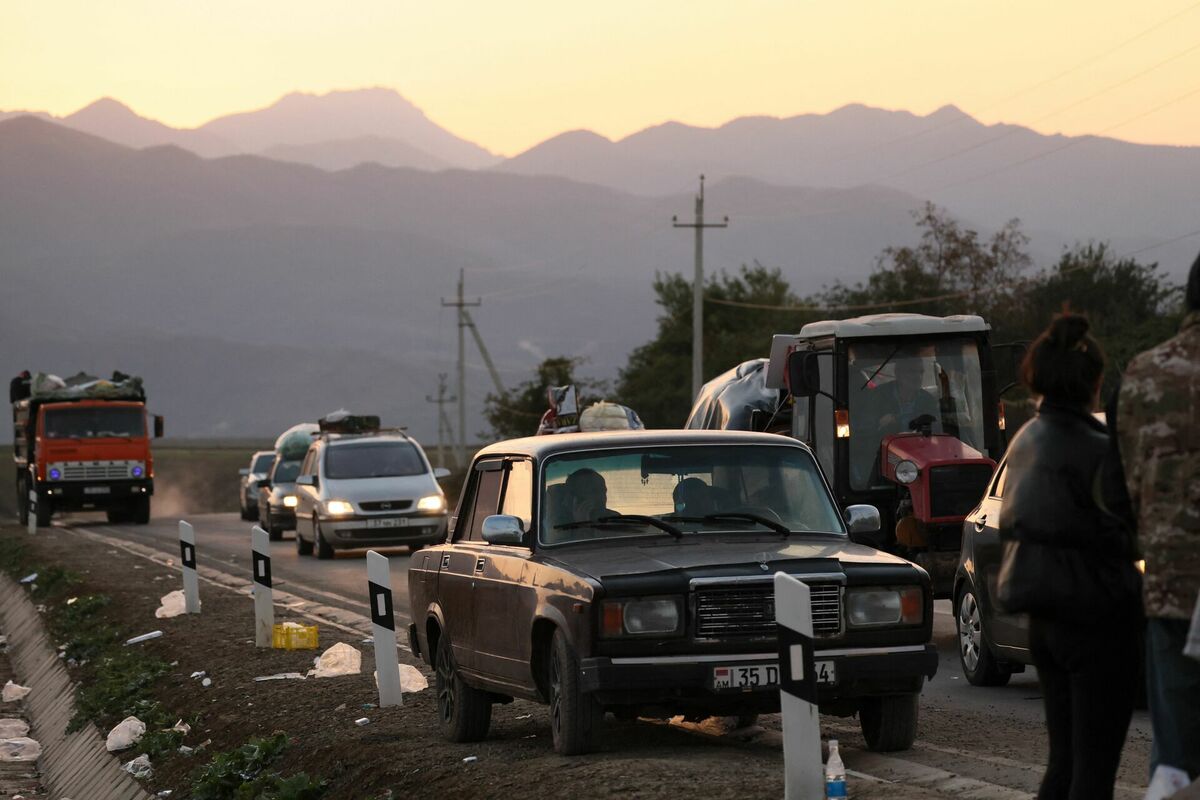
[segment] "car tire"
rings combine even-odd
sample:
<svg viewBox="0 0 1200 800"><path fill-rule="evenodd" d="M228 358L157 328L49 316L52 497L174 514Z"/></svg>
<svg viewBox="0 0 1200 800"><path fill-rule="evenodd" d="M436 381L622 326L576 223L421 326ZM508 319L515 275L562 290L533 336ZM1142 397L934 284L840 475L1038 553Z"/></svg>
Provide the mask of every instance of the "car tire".
<svg viewBox="0 0 1200 800"><path fill-rule="evenodd" d="M445 738L449 741L459 743L482 741L489 731L492 712L492 703L488 694L467 685L462 679L454 664L449 638L444 633L439 639L434 661L437 718Z"/></svg>
<svg viewBox="0 0 1200 800"><path fill-rule="evenodd" d="M759 717L758 713L738 714L734 719L734 729L737 730L748 728L757 724Z"/></svg>
<svg viewBox="0 0 1200 800"><path fill-rule="evenodd" d="M296 546L297 554L301 556L311 555L313 551L313 544L305 540L299 532L299 524L297 524L295 542L296 540Z"/></svg>
<svg viewBox="0 0 1200 800"><path fill-rule="evenodd" d="M106 510L106 518L109 524L120 524L126 522L129 518L129 512L124 506Z"/></svg>
<svg viewBox="0 0 1200 800"><path fill-rule="evenodd" d="M589 752L595 748L598 733L603 716L603 710L592 694L583 692L580 686L580 674L578 657L561 628L554 633L548 660L547 691L549 696L551 729L554 748L560 755L576 755Z"/></svg>
<svg viewBox="0 0 1200 800"><path fill-rule="evenodd" d="M268 535L270 541L278 541L282 540L282 529L274 525L273 521L268 510L265 514L260 514L261 520L261 525Z"/></svg>
<svg viewBox="0 0 1200 800"><path fill-rule="evenodd" d="M322 534L319 521L314 518L313 526L314 532L314 549L317 558L321 560L328 560L334 558L334 549L325 539Z"/></svg>
<svg viewBox="0 0 1200 800"><path fill-rule="evenodd" d="M141 525L149 524L151 516L151 504L150 497L144 495L133 501L129 513L130 519L134 524Z"/></svg>
<svg viewBox="0 0 1200 800"><path fill-rule="evenodd" d="M860 725L868 749L877 752L891 752L907 750L911 747L916 737L918 723L919 693L863 698L859 709Z"/></svg>
<svg viewBox="0 0 1200 800"><path fill-rule="evenodd" d="M981 609L973 587L968 584L961 591L955 603L955 622L958 639L960 662L964 675L970 684L977 686L1002 686L1008 683L1013 671L1002 666L992 651L983 626Z"/></svg>
<svg viewBox="0 0 1200 800"><path fill-rule="evenodd" d="M243 501L240 507L240 518L245 521L249 521L253 519L248 508Z"/></svg>
<svg viewBox="0 0 1200 800"><path fill-rule="evenodd" d="M20 526L27 526L30 511L27 491L24 480L18 477L16 483L18 518Z"/></svg>

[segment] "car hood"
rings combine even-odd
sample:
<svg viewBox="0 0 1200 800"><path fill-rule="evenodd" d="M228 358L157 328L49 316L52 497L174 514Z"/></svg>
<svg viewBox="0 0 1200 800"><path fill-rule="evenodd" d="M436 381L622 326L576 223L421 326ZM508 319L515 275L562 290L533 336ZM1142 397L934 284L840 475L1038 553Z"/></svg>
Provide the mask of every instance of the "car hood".
<svg viewBox="0 0 1200 800"><path fill-rule="evenodd" d="M283 482L281 483L276 483L271 486L271 497L278 498L291 494L295 494L295 482Z"/></svg>
<svg viewBox="0 0 1200 800"><path fill-rule="evenodd" d="M438 489L431 475L427 474L421 475L343 480L324 480L323 485L323 495L330 499L342 499L355 502L368 501L418 499L426 495L438 493Z"/></svg>
<svg viewBox="0 0 1200 800"><path fill-rule="evenodd" d="M543 552L545 558L574 571L584 573L599 580L611 577L679 570L703 570L707 568L723 568L738 572L754 569L760 575L786 569L789 562L826 562L831 570L833 560L843 563L898 566L909 565L904 559L843 539L792 536L787 540L742 535L738 538L706 536L633 545L627 540L616 539L601 543L583 543L556 548L549 553Z"/></svg>

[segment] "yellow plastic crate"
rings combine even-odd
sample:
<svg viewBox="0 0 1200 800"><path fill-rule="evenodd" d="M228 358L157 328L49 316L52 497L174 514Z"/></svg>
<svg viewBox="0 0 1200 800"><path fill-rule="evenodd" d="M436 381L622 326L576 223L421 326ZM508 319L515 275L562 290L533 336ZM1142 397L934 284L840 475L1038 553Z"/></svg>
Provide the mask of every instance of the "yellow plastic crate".
<svg viewBox="0 0 1200 800"><path fill-rule="evenodd" d="M314 625L310 626L293 623L283 623L273 625L272 636L272 648L289 650L302 649L314 649L318 647L318 627Z"/></svg>

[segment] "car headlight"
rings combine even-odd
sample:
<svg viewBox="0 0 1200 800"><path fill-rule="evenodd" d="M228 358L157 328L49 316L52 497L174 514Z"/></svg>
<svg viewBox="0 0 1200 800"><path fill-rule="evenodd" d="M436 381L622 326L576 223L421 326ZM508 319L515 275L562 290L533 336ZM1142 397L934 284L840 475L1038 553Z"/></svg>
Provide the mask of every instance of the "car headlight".
<svg viewBox="0 0 1200 800"><path fill-rule="evenodd" d="M607 601L602 605L602 635L609 637L627 635L672 634L679 632L681 619L681 599L674 597Z"/></svg>
<svg viewBox="0 0 1200 800"><path fill-rule="evenodd" d="M847 590L845 597L845 608L846 620L851 627L870 627L903 624L918 624L923 621L924 601L922 589L917 586L894 588L867 588Z"/></svg>
<svg viewBox="0 0 1200 800"><path fill-rule="evenodd" d="M416 504L417 509L423 511L431 511L440 512L446 510L446 503L444 497L439 494L422 497Z"/></svg>
<svg viewBox="0 0 1200 800"><path fill-rule="evenodd" d="M905 485L913 483L919 475L919 469L916 464L909 460L903 460L896 465L895 474L897 481Z"/></svg>
<svg viewBox="0 0 1200 800"><path fill-rule="evenodd" d="M335 516L348 515L353 513L353 508L351 504L345 501L339 500L330 500L326 502L325 507L327 513Z"/></svg>
<svg viewBox="0 0 1200 800"><path fill-rule="evenodd" d="M296 507L298 501L296 496L292 495L288 495L283 498L283 505L288 508L292 508Z"/></svg>

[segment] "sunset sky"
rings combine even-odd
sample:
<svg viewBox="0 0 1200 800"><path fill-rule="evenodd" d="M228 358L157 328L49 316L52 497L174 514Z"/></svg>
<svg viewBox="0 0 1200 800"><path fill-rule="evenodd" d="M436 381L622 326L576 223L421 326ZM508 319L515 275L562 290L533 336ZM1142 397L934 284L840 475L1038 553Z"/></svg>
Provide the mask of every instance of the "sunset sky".
<svg viewBox="0 0 1200 800"><path fill-rule="evenodd" d="M1044 132L1101 133L1140 142L1200 145L1200 3L1193 0L1036 0L864 0L837 2L743 0L739 2L614 0L604 3L365 0L339 4L301 0L119 0L105 4L87 0L8 0L0 5L0 109L35 109L65 115L102 96L115 96L143 115L177 126L192 127L222 114L265 106L289 91L387 86L400 91L441 125L498 153L511 155L563 130L587 127L614 139L667 119L708 126L751 113L778 116L827 111L852 101L925 113L950 102L987 122L1014 121Z"/></svg>

